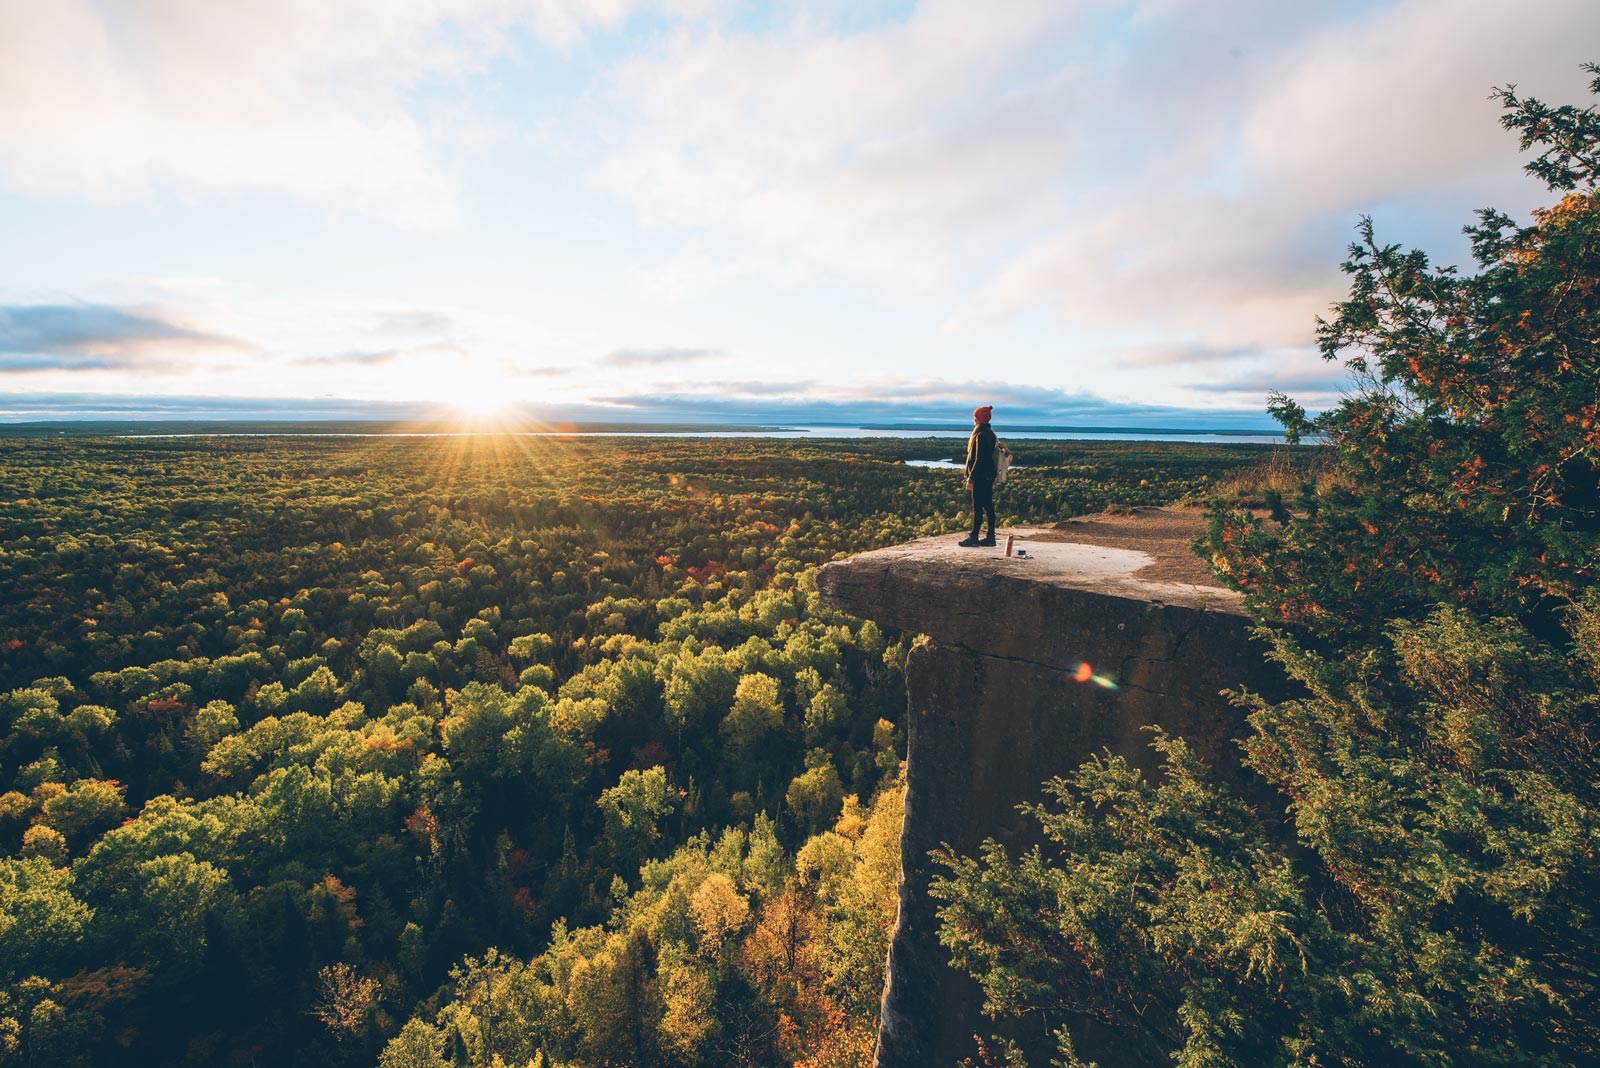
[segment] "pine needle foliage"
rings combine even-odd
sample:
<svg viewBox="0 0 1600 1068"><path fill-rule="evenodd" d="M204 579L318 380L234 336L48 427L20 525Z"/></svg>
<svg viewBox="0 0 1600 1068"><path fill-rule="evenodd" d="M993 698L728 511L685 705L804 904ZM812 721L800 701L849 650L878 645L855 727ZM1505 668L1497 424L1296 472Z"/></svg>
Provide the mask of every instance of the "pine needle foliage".
<svg viewBox="0 0 1600 1068"><path fill-rule="evenodd" d="M1550 1065L1600 1062L1600 807L1600 191L1600 117L1593 108L1553 107L1503 88L1503 121L1536 156L1527 168L1559 198L1524 226L1490 209L1468 228L1477 270L1432 267L1425 253L1380 243L1369 219L1349 253L1350 296L1317 324L1322 352L1351 371L1349 396L1316 418L1281 394L1270 405L1292 438L1321 437L1337 477L1266 519L1218 504L1197 547L1245 598L1263 638L1300 693L1284 702L1241 691L1247 765L1282 795L1285 822L1234 797L1178 739L1156 736L1165 769L1157 782L1109 755L1046 785L1047 803L1029 808L1051 846L1015 858L990 841L977 859L944 855L942 936L956 964L976 976L996 1017L1034 1020L1056 1034L1057 1064L1079 1065L1083 1034L1114 1035L1130 1057L1194 1068L1227 1065Z"/></svg>

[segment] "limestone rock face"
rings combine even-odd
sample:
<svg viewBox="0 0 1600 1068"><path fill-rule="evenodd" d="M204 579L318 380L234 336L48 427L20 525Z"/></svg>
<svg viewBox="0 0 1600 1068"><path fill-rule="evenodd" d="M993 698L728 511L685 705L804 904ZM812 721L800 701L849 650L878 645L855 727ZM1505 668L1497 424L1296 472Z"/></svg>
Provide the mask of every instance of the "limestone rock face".
<svg viewBox="0 0 1600 1068"><path fill-rule="evenodd" d="M1215 585L1186 548L1200 521L1191 514L1155 510L1119 520L1012 532L1028 556L1004 556L1005 531L994 549L959 548L954 534L860 555L824 566L816 580L824 601L855 615L928 637L908 659L908 764L898 917L887 965L877 1063L880 1068L946 1068L977 1052L972 1036L984 1028L978 987L948 964L927 887L936 870L927 853L945 843L970 856L988 836L1016 851L1036 843L1036 831L1015 806L1041 798L1041 783L1108 749L1151 771L1157 767L1145 727L1156 724L1189 740L1200 756L1253 793L1233 742L1244 730L1242 715L1218 691L1241 687L1271 692L1281 689L1280 677L1251 637L1236 595ZM1171 1063L1164 1051L1118 1044L1079 1051L1107 1066ZM1018 1036L1030 1054L1045 1054L1044 1034Z"/></svg>

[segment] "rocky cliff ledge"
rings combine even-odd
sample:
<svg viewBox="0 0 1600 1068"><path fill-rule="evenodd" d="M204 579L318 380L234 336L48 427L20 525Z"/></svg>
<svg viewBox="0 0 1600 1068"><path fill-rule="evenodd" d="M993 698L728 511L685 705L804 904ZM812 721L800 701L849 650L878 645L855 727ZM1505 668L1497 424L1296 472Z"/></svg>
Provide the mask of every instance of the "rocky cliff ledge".
<svg viewBox="0 0 1600 1068"><path fill-rule="evenodd" d="M1107 749L1149 770L1156 767L1145 726L1157 724L1181 736L1229 776L1241 776L1232 740L1243 733L1242 715L1218 694L1223 688L1277 689L1277 673L1251 638L1237 595L1218 586L1188 548L1202 521L1195 512L1146 508L1126 515L1086 517L1048 527L1002 531L997 548L960 548L953 534L863 554L824 566L816 581L825 601L849 613L928 637L908 659L908 767L898 919L889 956L877 1061L878 1068L947 1068L976 1053L973 1035L984 1028L977 986L948 966L927 888L934 869L927 853L945 842L970 855L991 835L1014 850L1032 845L1036 836L1014 807L1040 797L1040 783ZM1157 1050L1079 1048L1108 1067L1164 1061ZM1004 555L1008 532L1027 556Z"/></svg>

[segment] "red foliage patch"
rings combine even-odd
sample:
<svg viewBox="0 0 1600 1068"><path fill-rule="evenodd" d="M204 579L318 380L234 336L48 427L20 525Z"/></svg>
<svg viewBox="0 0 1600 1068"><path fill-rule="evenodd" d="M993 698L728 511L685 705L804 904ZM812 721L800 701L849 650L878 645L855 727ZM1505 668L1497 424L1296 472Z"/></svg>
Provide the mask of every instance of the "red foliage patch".
<svg viewBox="0 0 1600 1068"><path fill-rule="evenodd" d="M175 697L167 697L150 699L145 705L145 713L151 716L168 716L173 717L180 716L187 711L187 706Z"/></svg>
<svg viewBox="0 0 1600 1068"><path fill-rule="evenodd" d="M636 751L632 767L641 770L668 764L671 756L670 751L662 741L652 741Z"/></svg>

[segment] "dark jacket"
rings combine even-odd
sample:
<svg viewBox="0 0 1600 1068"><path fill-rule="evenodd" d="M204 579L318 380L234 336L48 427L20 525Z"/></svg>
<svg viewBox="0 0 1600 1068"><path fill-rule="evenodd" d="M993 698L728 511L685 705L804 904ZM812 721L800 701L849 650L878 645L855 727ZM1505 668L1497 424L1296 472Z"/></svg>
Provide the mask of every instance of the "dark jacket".
<svg viewBox="0 0 1600 1068"><path fill-rule="evenodd" d="M990 425L986 423L975 427L968 442L965 466L966 478L976 481L994 481L996 474L996 436Z"/></svg>

